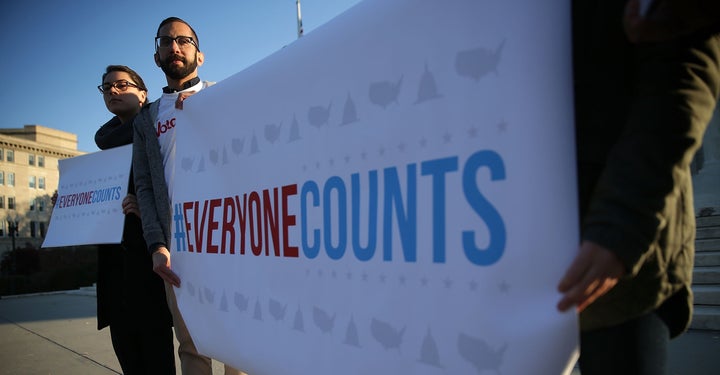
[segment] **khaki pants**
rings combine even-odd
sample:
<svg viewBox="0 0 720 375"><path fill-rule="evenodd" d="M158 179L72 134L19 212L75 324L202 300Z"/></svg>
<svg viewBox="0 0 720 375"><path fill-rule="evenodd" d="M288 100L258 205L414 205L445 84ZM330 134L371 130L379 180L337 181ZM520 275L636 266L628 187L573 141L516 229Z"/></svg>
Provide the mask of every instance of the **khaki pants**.
<svg viewBox="0 0 720 375"><path fill-rule="evenodd" d="M165 288L168 306L173 318L173 322L176 338L179 344L178 353L180 359L182 374L189 375L213 375L212 368L211 358L198 353L194 343L191 337L178 308L174 288L171 284L165 283ZM227 365L224 365L224 375L248 375Z"/></svg>

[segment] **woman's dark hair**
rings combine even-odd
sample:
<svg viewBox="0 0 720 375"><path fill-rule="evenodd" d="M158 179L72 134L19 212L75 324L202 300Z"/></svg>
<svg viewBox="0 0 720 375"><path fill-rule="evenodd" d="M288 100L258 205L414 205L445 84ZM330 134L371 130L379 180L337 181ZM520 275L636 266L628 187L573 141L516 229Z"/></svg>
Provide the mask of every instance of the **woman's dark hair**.
<svg viewBox="0 0 720 375"><path fill-rule="evenodd" d="M122 65L108 65L105 72L102 76L101 80L101 84L104 83L104 80L109 73L114 72L124 72L128 74L133 82L132 83L136 84L140 90L144 91L148 91L143 80L140 75L130 68L126 66ZM146 95L146 99L144 104L148 103L148 99Z"/></svg>

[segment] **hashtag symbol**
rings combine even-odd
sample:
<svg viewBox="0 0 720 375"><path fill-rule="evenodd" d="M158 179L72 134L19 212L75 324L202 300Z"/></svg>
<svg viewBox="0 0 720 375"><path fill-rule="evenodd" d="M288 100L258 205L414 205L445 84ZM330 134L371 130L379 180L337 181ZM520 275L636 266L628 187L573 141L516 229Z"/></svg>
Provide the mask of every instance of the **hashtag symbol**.
<svg viewBox="0 0 720 375"><path fill-rule="evenodd" d="M181 212L181 204L174 204L174 214L173 218L175 223L175 231L174 236L176 244L177 251L187 251L185 239L184 222L184 218Z"/></svg>

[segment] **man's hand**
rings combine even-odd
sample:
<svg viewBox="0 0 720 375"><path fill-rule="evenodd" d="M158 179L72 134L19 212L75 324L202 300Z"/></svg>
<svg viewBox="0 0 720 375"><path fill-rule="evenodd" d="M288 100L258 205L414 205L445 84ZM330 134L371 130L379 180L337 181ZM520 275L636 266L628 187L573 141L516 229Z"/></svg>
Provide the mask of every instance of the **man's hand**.
<svg viewBox="0 0 720 375"><path fill-rule="evenodd" d="M561 311L565 311L574 305L579 313L615 286L620 278L625 272L624 266L613 252L606 248L589 241L582 241L578 254L559 284L558 289L564 296L556 307Z"/></svg>
<svg viewBox="0 0 720 375"><path fill-rule="evenodd" d="M186 92L181 92L179 93L175 103L175 108L178 109L183 109L183 101L187 98L191 96L197 92L195 91L190 91Z"/></svg>
<svg viewBox="0 0 720 375"><path fill-rule="evenodd" d="M171 269L170 254L167 248L161 245L152 255L153 267L153 271L156 273L165 281L176 287L180 287L180 279Z"/></svg>
<svg viewBox="0 0 720 375"><path fill-rule="evenodd" d="M123 214L127 215L132 213L136 215L139 219L141 216L140 211L136 196L132 194L129 194L123 199L122 204Z"/></svg>

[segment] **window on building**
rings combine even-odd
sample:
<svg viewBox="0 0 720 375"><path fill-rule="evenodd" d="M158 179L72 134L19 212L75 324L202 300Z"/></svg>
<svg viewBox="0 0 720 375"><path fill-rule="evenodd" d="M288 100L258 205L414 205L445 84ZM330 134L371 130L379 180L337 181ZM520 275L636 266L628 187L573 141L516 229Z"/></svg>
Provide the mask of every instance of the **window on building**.
<svg viewBox="0 0 720 375"><path fill-rule="evenodd" d="M37 160L38 167L44 167L45 165L45 160L44 156L40 155L38 155Z"/></svg>
<svg viewBox="0 0 720 375"><path fill-rule="evenodd" d="M28 154L28 163L30 166L34 166L35 164L35 155L33 154Z"/></svg>
<svg viewBox="0 0 720 375"><path fill-rule="evenodd" d="M0 221L0 237L5 237L6 233L7 233L6 228L6 223L3 219L3 221Z"/></svg>
<svg viewBox="0 0 720 375"><path fill-rule="evenodd" d="M0 171L0 185L4 185L4 172Z"/></svg>
<svg viewBox="0 0 720 375"><path fill-rule="evenodd" d="M35 209L36 204L36 200L35 198L30 200L29 211L34 211Z"/></svg>
<svg viewBox="0 0 720 375"><path fill-rule="evenodd" d="M38 180L38 189L45 189L45 177L39 177Z"/></svg>
<svg viewBox="0 0 720 375"><path fill-rule="evenodd" d="M15 198L13 197L7 197L7 201L8 209L15 209Z"/></svg>
<svg viewBox="0 0 720 375"><path fill-rule="evenodd" d="M0 161L4 160L3 159L4 151L3 149L0 149Z"/></svg>
<svg viewBox="0 0 720 375"><path fill-rule="evenodd" d="M36 188L36 176L29 176L28 178L29 184L29 188Z"/></svg>
<svg viewBox="0 0 720 375"><path fill-rule="evenodd" d="M30 234L32 238L35 238L37 233L36 232L37 222L35 221L31 221L30 224Z"/></svg>
<svg viewBox="0 0 720 375"><path fill-rule="evenodd" d="M4 196L0 196L0 209L4 209L5 207L5 198Z"/></svg>
<svg viewBox="0 0 720 375"><path fill-rule="evenodd" d="M6 161L9 162L14 162L14 150L6 150Z"/></svg>
<svg viewBox="0 0 720 375"><path fill-rule="evenodd" d="M45 210L46 202L44 198L40 197L39 199L38 197L38 211L42 212Z"/></svg>
<svg viewBox="0 0 720 375"><path fill-rule="evenodd" d="M7 175L7 185L10 186L15 186L15 174L12 172L8 172Z"/></svg>
<svg viewBox="0 0 720 375"><path fill-rule="evenodd" d="M40 235L43 239L45 237L46 231L46 223L44 222L39 222Z"/></svg>

